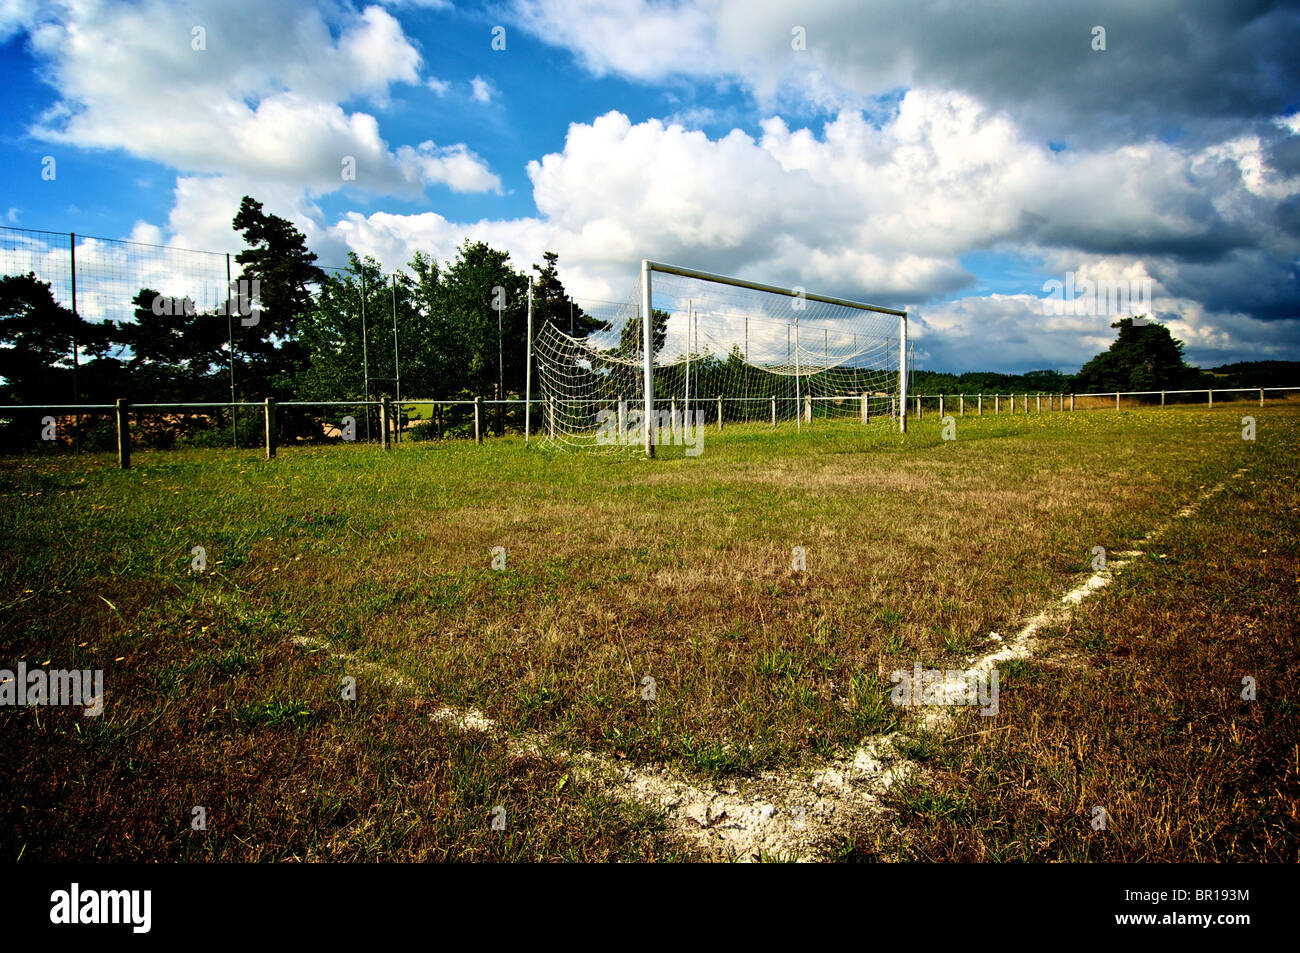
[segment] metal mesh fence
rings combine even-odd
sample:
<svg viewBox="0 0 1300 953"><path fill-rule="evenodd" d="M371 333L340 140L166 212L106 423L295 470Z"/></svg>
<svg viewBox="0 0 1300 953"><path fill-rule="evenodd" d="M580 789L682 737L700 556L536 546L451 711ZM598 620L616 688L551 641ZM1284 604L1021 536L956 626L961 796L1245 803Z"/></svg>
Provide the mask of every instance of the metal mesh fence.
<svg viewBox="0 0 1300 953"><path fill-rule="evenodd" d="M85 320L130 320L134 310L132 301L143 287L169 297L190 299L197 311L224 309L230 278L239 276L232 256L221 253L47 231L0 227L0 274L17 275L32 272L41 280L49 283L57 303L74 310Z"/></svg>
<svg viewBox="0 0 1300 953"><path fill-rule="evenodd" d="M55 301L88 321L132 322L139 292L146 288L167 298L188 299L196 313L222 313L241 272L233 254L44 230L0 226L0 275L32 274L49 285ZM355 319L369 326L369 339L355 355L355 373L340 381L344 393L319 394L321 400L284 402L280 427L310 415L313 430L333 439L378 439L378 407L366 398L404 395L396 388L395 311L388 275L382 285L368 288L372 311ZM1254 388L1153 392L1139 394L999 395L917 395L909 386L909 410L915 401L917 413L937 411L992 414L1150 406L1264 400L1264 392ZM133 410L132 439L152 446L181 442L254 445L262 440L260 410L236 405L251 397L232 381L229 404L163 408L138 403ZM525 429L524 402L515 395L503 401L483 393L480 406L459 396L424 393L395 405L396 433L426 440ZM45 432L53 419L59 443L69 440L79 446L109 443L113 422L107 408L79 405L0 408L0 430L18 430L27 437ZM773 416L770 396L748 399L741 388L723 387L710 397L712 410L721 396L727 418L767 420ZM626 303L574 299L579 313L617 327L616 314ZM535 389L531 430L536 434L547 430L545 399ZM789 419L798 413L799 400L778 398L777 419ZM560 330L574 333L572 312L566 325L563 314L550 317ZM326 274L351 280L351 271L319 264ZM824 415L823 396L812 392L812 416ZM1296 398L1296 389L1268 389L1270 398ZM337 398L361 398L346 406ZM896 410L882 406L872 415Z"/></svg>
<svg viewBox="0 0 1300 953"><path fill-rule="evenodd" d="M0 275L17 276L30 273L49 285L53 300L86 321L125 323L134 320L139 293L146 289L171 300L186 301L197 314L222 314L234 295L237 316L240 267L233 254L54 231L0 226ZM141 413L140 420L155 419L155 426L142 428L132 439L147 435L154 445L198 436L227 444L257 441L257 423L251 411L233 406L191 415ZM94 443L93 431L108 425L101 415L79 405L62 409L57 419L58 444L70 440L80 448ZM0 429L32 434L43 416L10 409L0 421ZM239 381L230 380L231 401L246 399ZM360 406L355 413L364 422L361 433L369 433L368 408ZM320 266L328 275L344 275L345 269ZM358 380L363 377L361 354L357 354ZM78 345L77 357L85 363L85 349ZM232 338L231 345L238 351L239 340Z"/></svg>

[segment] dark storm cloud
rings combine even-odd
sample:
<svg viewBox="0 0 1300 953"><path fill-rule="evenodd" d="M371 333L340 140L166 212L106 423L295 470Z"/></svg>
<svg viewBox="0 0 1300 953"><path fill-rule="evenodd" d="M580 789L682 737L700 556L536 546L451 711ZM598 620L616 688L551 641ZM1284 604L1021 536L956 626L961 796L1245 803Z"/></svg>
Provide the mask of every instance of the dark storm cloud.
<svg viewBox="0 0 1300 953"><path fill-rule="evenodd" d="M1258 249L1236 251L1215 262L1179 262L1171 264L1153 264L1151 272L1173 296L1196 300L1212 311L1241 312L1263 320L1294 319L1300 312L1300 274L1294 261L1288 261Z"/></svg>
<svg viewBox="0 0 1300 953"><path fill-rule="evenodd" d="M963 90L997 109L1007 109L1024 125L1076 148L1097 145L1089 137L1101 137L1110 146L1119 135L1198 137L1269 118L1300 106L1300 11L1295 4L1272 2L1043 3L1036 2L940 4L907 2L864 5L827 5L809 14L809 45L817 63L847 87L865 95L894 82ZM1093 50L1095 26L1105 28L1105 51Z"/></svg>

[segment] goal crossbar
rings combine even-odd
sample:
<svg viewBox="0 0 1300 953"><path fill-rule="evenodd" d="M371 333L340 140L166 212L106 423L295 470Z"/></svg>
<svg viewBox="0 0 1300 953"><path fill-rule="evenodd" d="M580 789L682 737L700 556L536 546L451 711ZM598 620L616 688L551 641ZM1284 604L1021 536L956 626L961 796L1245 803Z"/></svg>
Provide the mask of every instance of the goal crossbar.
<svg viewBox="0 0 1300 953"><path fill-rule="evenodd" d="M646 421L653 418L653 412L652 283L652 277L655 272L814 302L899 317L899 392L898 423L901 432L906 433L907 427L906 353L907 349L907 312L837 297L780 287L643 258L641 269L642 330L643 334L644 413ZM654 441L651 429L646 427L644 437L644 447L647 457L654 457ZM797 333L800 323L796 315L793 323L796 331L795 354L796 359L795 380L799 378ZM796 406L796 420L802 422L802 414Z"/></svg>
<svg viewBox="0 0 1300 953"><path fill-rule="evenodd" d="M691 278L747 289L814 301L861 310L901 317L906 317L908 312L841 298L758 283L738 278L678 266L646 259L643 264L651 271Z"/></svg>
<svg viewBox="0 0 1300 953"><path fill-rule="evenodd" d="M911 358L907 337L908 311L642 258L638 283L624 301L572 303L568 322L545 310L539 326L530 294L529 362L543 393L543 439L547 446L593 449L642 447L651 458L666 425L665 444L689 443L685 423L689 418L696 427L712 416L721 431L724 417L743 423L790 421L797 432L818 419L849 416L866 424L886 415L906 429L906 377Z"/></svg>

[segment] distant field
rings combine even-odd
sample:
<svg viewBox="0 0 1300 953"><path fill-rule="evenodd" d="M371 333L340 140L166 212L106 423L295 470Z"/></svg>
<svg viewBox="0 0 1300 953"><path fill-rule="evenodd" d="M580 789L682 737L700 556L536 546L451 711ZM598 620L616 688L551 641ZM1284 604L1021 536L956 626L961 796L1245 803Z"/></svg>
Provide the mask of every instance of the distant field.
<svg viewBox="0 0 1300 953"><path fill-rule="evenodd" d="M682 859L701 855L650 805L638 805L572 768L575 751L634 766L661 766L723 786L840 754L870 736L907 729L920 772L886 798L891 827L845 822L820 855L862 859L1300 859L1297 585L1300 581L1300 408L1292 404L989 416L958 418L951 442L930 409L904 439L888 423L817 422L802 434L755 424L707 432L699 458L669 446L657 460L526 450L519 439L286 449L272 463L247 450L138 452L125 473L107 455L38 455L0 460L1 667L103 668L108 702L99 719L60 709L0 708L0 741L10 767L0 802L0 854L9 859ZM995 632L1007 634L1089 574L1096 545L1120 553L1210 488L1230 479L1229 488L1051 637L1071 649L1072 666L1016 662L1005 671L1003 712L959 741L928 736L888 701L892 668L959 667ZM483 735L431 715L446 707L485 713L505 734ZM1116 805L1108 836L1091 836L1086 817L1094 802ZM1258 679L1260 701L1233 701L1243 674ZM520 756L509 739L542 736L547 742ZM192 807L208 808L209 830L191 830ZM191 572L192 547L205 547L207 571ZM357 679L357 700L339 697L344 675ZM1257 440L1242 440L1242 415L1256 418ZM488 825L495 805L507 808L505 831ZM806 571L791 569L794 546L806 548ZM656 701L642 699L643 677L655 679ZM505 570L492 569L492 548L504 548Z"/></svg>

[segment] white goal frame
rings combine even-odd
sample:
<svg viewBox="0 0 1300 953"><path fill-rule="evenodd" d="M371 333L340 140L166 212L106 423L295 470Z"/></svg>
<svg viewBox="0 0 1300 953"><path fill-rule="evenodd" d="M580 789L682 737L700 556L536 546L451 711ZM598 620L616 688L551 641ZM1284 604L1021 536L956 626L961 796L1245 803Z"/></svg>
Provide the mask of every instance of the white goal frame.
<svg viewBox="0 0 1300 953"><path fill-rule="evenodd" d="M644 409L644 421L654 420L652 275L657 272L790 297L816 301L833 305L899 317L900 354L899 393L899 426L901 434L907 432L907 311L888 308L850 300L764 284L647 259L643 259L641 265L641 307L643 343ZM655 454L654 428L648 425L644 428L645 456L653 458ZM796 314L794 321L797 330L799 320Z"/></svg>

